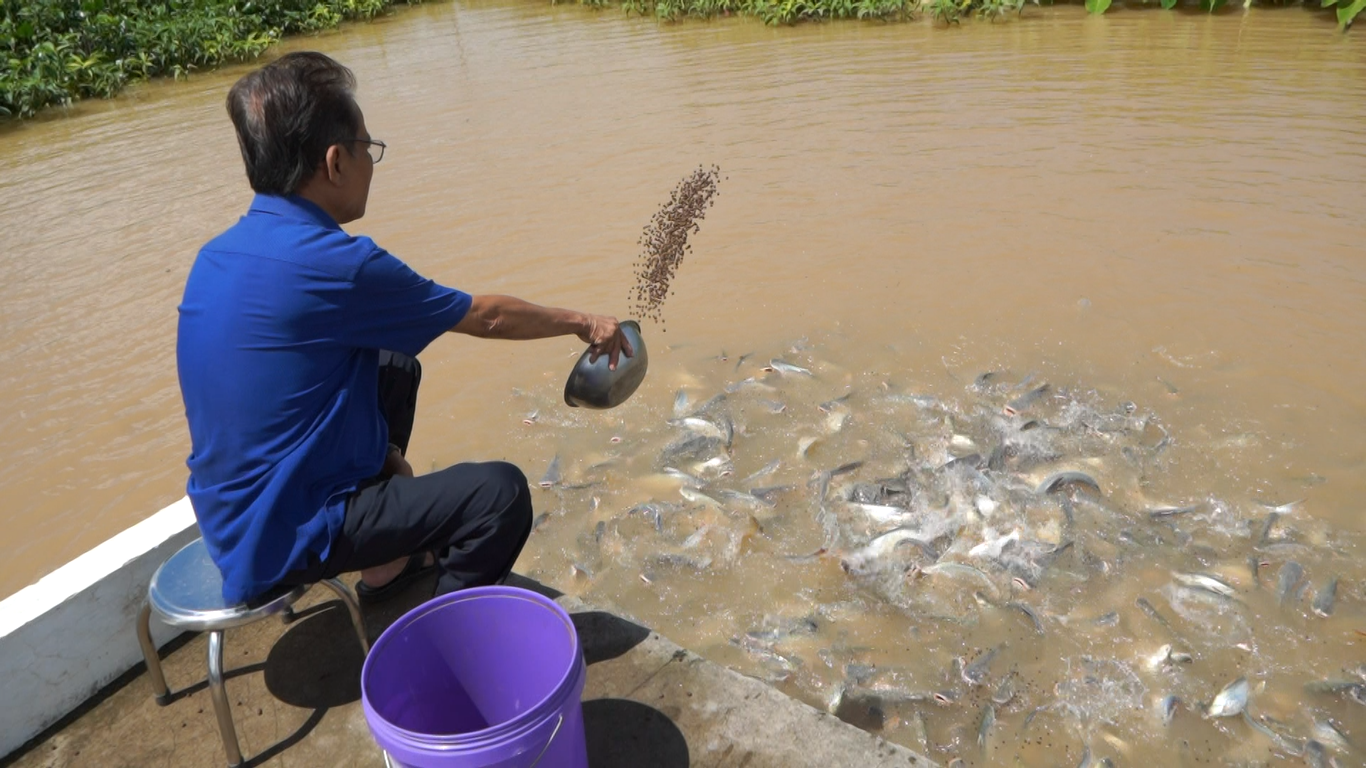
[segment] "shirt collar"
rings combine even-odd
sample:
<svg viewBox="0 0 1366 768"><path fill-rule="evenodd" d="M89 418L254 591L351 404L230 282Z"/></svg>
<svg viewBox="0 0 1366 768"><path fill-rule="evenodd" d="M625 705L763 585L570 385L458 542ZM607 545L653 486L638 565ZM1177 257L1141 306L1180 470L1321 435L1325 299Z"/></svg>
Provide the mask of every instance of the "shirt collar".
<svg viewBox="0 0 1366 768"><path fill-rule="evenodd" d="M298 195L282 196L264 193L257 193L254 198L250 207L250 212L259 212L311 222L330 229L341 229L332 217L316 204Z"/></svg>

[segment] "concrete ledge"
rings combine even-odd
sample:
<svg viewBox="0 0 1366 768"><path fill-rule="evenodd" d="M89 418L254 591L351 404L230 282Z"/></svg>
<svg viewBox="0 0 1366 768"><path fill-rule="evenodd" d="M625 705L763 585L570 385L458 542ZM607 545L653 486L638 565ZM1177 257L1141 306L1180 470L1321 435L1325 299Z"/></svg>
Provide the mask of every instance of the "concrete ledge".
<svg viewBox="0 0 1366 768"><path fill-rule="evenodd" d="M590 754L594 765L732 768L787 768L791 766L857 766L861 768L932 768L935 764L924 756L859 729L780 692L765 683L706 660L656 633L568 596L559 596L531 580L519 580L515 585L549 594L573 616L591 670L583 696ZM677 729L672 749L667 729ZM594 729L595 721L610 723L610 727ZM634 717L643 721L625 727Z"/></svg>
<svg viewBox="0 0 1366 768"><path fill-rule="evenodd" d="M120 533L0 603L0 757L11 752L80 705L88 697L142 660L135 633L135 619L153 572L165 559L200 534L188 498L184 498ZM178 633L153 621L153 635L159 647Z"/></svg>
<svg viewBox="0 0 1366 768"><path fill-rule="evenodd" d="M848 766L852 768L931 768L930 760L784 695L765 684L703 659L606 606L587 604L515 574L508 583L553 597L571 614L589 670L582 702L589 763L594 768L791 768L795 766ZM242 751L251 767L324 766L328 768L376 768L384 763L361 706L360 674L364 658L354 637L348 613L328 590L315 589L298 602L294 622L262 621L231 630L227 638L227 693ZM205 678L206 635L199 633L165 656L164 667L173 696L165 707L155 704L145 674L129 674L100 692L78 712L0 762L4 768L144 768L148 766L222 766L225 755ZM435 578L425 578L386 601L363 608L367 633L375 639L398 617L431 596Z"/></svg>

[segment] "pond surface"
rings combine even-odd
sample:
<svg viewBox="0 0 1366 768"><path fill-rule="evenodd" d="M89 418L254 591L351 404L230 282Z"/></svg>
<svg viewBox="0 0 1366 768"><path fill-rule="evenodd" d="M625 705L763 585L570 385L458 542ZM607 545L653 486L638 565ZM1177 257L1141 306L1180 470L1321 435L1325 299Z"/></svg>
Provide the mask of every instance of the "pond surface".
<svg viewBox="0 0 1366 768"><path fill-rule="evenodd" d="M558 453L565 479L536 493L541 522L518 568L564 590L614 604L683 644L945 762L1075 764L1083 760L1242 763L1302 761L1311 736L1347 765L1325 722L1366 744L1360 687L1308 693L1308 681L1360 680L1365 642L1366 339L1366 141L1366 42L1299 8L1206 16L1134 10L1089 19L1079 8L1029 9L1023 19L937 30L926 23L812 25L778 30L736 19L671 25L537 2L430 4L284 47L324 49L356 70L368 127L391 148L377 172L363 231L431 277L468 290L627 315L639 233L679 180L700 165L721 167L722 186L663 307L666 324L646 323L651 375L630 403L605 414L565 409L559 391L580 345L569 339L503 345L452 336L430 346L411 458L419 471L467 459L509 458L536 480ZM188 444L174 371L175 307L196 248L237 219L250 200L222 99L241 67L136 89L125 97L8 129L0 146L0 229L8 278L0 288L5 406L0 412L0 486L7 492L0 594L9 594L181 495ZM1251 717L1203 718L1204 706L1240 675L1249 679ZM691 432L731 432L719 450L690 458L665 448ZM1041 482L1062 470L1085 472L1101 490L1080 481L1040 494ZM1311 610L1336 576L1335 607L1325 619ZM1011 416L1005 406L1046 382L1050 388ZM761 370L775 358L810 370L813 376ZM1156 709L1167 694L1182 698L1168 726ZM724 392L689 424L669 425Z"/></svg>

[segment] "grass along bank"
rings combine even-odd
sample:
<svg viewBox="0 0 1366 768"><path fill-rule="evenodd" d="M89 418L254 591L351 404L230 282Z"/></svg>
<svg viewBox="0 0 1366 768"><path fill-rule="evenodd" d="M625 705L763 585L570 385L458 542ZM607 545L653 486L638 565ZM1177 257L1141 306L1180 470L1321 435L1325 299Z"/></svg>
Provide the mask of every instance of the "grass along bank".
<svg viewBox="0 0 1366 768"><path fill-rule="evenodd" d="M46 106L67 104L81 98L114 96L129 82L161 76L182 77L193 70L256 58L284 35L329 29L348 19L370 19L392 4L394 0L0 0L0 118L29 117Z"/></svg>
<svg viewBox="0 0 1366 768"><path fill-rule="evenodd" d="M580 4L598 7L618 5L627 12L671 20L689 17L704 18L730 14L754 16L769 24L792 24L804 21L837 19L910 20L925 14L945 25L958 23L965 18L996 19L1023 12L1026 4L1053 5L1052 0L618 0L577 0ZM1256 4L1280 6L1297 5L1334 10L1341 30L1346 30L1356 16L1366 9L1366 0L1273 0ZM1143 0L1143 4L1169 11L1184 5L1212 13L1229 5L1229 0ZM1111 8L1112 0L1084 0L1085 8L1092 14L1102 14ZM1253 0L1234 0L1250 8Z"/></svg>

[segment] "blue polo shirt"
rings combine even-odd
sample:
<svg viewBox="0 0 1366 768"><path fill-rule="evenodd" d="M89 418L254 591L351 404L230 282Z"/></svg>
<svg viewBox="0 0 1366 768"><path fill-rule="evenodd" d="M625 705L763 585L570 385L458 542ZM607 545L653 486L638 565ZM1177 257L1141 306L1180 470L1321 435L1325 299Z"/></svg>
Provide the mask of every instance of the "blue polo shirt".
<svg viewBox="0 0 1366 768"><path fill-rule="evenodd" d="M210 555L223 573L223 598L242 602L272 587L288 572L327 557L344 518L346 496L382 469L389 435L377 402L378 350L386 349L414 355L464 318L472 297L422 277L368 238L349 235L322 209L298 196L257 195L245 217L201 249L189 274L179 312L177 359L180 384L192 443L187 490Z"/></svg>

